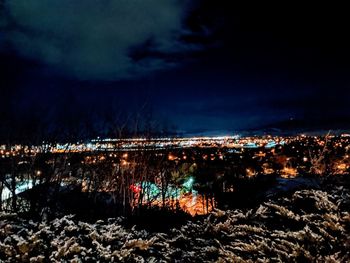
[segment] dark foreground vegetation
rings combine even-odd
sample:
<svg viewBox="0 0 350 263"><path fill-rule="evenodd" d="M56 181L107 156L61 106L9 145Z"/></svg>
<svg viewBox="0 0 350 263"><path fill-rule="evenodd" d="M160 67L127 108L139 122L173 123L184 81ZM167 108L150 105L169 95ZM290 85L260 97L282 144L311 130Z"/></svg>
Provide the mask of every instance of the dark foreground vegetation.
<svg viewBox="0 0 350 263"><path fill-rule="evenodd" d="M234 149L215 147L180 149L165 149L154 151L72 152L30 152L24 148L4 153L0 161L0 190L1 196L0 217L0 262L203 262L276 261L289 262L349 262L350 232L350 198L349 183L350 161L350 142L348 138L302 138L284 145L278 145L274 148Z"/></svg>
<svg viewBox="0 0 350 263"><path fill-rule="evenodd" d="M1 214L0 233L0 260L6 262L167 262L274 262L278 261L287 262L348 262L350 258L350 193L348 188L338 185L331 189L319 190L299 190L285 197L263 203L254 209L214 210L209 215L191 220L184 224L165 232L152 232L133 227L128 227L122 218L116 218L89 223L79 221L73 216L65 216L49 221L34 221L22 219L15 214Z"/></svg>

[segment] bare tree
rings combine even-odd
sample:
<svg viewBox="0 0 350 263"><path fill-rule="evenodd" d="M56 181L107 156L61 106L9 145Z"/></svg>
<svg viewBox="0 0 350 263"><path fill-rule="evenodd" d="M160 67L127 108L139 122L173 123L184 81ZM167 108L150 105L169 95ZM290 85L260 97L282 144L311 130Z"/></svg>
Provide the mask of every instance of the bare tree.
<svg viewBox="0 0 350 263"><path fill-rule="evenodd" d="M309 149L309 157L311 166L310 167L310 173L319 175L323 175L325 174L327 170L327 166L325 160L327 153L329 153L329 148L328 150L329 144L328 146L329 142L330 130L325 137L325 141L323 146L321 149L314 153Z"/></svg>

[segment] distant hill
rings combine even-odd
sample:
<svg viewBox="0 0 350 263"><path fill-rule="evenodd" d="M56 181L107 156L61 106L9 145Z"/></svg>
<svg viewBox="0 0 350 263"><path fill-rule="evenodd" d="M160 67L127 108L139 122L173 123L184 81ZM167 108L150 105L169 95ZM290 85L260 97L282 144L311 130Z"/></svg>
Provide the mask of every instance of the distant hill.
<svg viewBox="0 0 350 263"><path fill-rule="evenodd" d="M345 118L321 119L294 119L284 120L277 122L268 124L246 130L244 131L248 133L261 134L281 134L290 135L302 133L313 134L324 134L331 130L334 133L339 133L346 132L350 130L350 117Z"/></svg>

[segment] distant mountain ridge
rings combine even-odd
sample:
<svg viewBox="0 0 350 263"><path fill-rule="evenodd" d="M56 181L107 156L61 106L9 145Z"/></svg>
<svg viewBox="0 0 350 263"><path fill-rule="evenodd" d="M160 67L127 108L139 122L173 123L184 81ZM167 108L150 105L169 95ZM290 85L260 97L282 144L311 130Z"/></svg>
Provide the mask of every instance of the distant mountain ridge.
<svg viewBox="0 0 350 263"><path fill-rule="evenodd" d="M323 119L295 119L283 120L278 122L272 123L266 125L260 126L246 130L245 131L249 133L259 133L286 134L290 135L303 133L318 134L325 134L330 131L333 133L340 133L350 131L350 116L345 118Z"/></svg>
<svg viewBox="0 0 350 263"><path fill-rule="evenodd" d="M239 134L243 136L262 135L266 134L277 135L284 135L286 136L291 135L302 134L301 133L313 135L322 135L326 134L330 131L337 134L343 133L350 132L350 117L342 117L344 118L322 119L318 118L308 119L293 119L283 120L263 125L245 129L220 129L216 130L204 129L200 129L189 131L179 131L178 134L181 137L197 137L206 136L210 137L219 136L231 136Z"/></svg>

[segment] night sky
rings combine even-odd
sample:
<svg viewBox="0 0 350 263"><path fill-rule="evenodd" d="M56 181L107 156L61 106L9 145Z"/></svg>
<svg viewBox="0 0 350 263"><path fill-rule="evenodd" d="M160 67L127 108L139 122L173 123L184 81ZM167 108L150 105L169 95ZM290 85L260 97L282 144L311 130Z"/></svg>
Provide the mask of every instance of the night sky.
<svg viewBox="0 0 350 263"><path fill-rule="evenodd" d="M350 44L349 35L350 17L345 6L297 5L257 5L249 2L246 6L219 1L135 0L60 0L0 0L0 121L2 138L15 134L45 134L49 131L70 126L77 130L90 128L103 134L102 115L138 113L141 119L150 118L157 128L192 134L228 134L244 130L277 125L285 121L296 120L325 129L337 127L344 128L350 121L350 74Z"/></svg>

